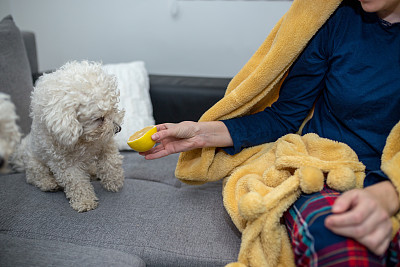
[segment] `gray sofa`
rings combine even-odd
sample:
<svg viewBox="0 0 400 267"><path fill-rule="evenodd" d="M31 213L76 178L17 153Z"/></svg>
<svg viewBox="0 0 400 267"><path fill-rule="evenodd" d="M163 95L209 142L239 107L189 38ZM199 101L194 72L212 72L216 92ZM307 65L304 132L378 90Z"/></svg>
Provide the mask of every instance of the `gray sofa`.
<svg viewBox="0 0 400 267"><path fill-rule="evenodd" d="M0 266L222 266L236 259L240 244L240 235L233 225L223 206L221 192L221 182L210 183L199 186L189 186L176 179L174 173L178 155L174 155L155 161L146 161L134 151L123 152L124 158L125 183L122 191L115 193L105 191L97 181L93 182L99 201L98 209L80 214L71 208L63 192L43 192L33 186L26 183L24 173L0 174ZM36 52L35 35L29 32L20 33L10 16L0 21L0 91L8 93L16 105L20 118L19 123L24 134L29 133L30 120L28 116L30 92L38 71ZM150 75L151 88L150 92L154 107L154 116L157 123L187 120L197 120L204 111L222 96L228 80L185 77L174 77Z"/></svg>

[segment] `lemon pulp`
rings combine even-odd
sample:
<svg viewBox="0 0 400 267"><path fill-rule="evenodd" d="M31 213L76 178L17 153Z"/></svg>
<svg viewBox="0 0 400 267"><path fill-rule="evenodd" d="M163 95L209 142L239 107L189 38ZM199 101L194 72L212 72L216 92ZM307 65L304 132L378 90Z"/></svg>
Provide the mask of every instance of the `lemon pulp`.
<svg viewBox="0 0 400 267"><path fill-rule="evenodd" d="M149 150L155 145L155 141L152 140L151 137L153 134L157 132L157 130L156 126L148 126L136 132L128 139L127 144L134 150L138 152L144 152Z"/></svg>

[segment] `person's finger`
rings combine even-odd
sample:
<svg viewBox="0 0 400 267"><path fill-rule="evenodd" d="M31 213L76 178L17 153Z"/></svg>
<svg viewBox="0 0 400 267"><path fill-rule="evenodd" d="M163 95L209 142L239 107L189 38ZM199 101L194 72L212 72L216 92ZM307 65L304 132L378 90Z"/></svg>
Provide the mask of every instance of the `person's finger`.
<svg viewBox="0 0 400 267"><path fill-rule="evenodd" d="M152 140L157 142L158 141L160 140L160 136L159 132L155 132L157 133L154 133L151 137Z"/></svg>
<svg viewBox="0 0 400 267"><path fill-rule="evenodd" d="M332 206L332 212L335 213L340 213L345 212L345 211L350 209L352 205L353 205L357 202L358 198L358 194L359 194L358 190L352 190L344 193L337 198Z"/></svg>
<svg viewBox="0 0 400 267"><path fill-rule="evenodd" d="M351 205L349 205L346 202L345 205L350 207L350 209L344 212L340 213L335 213L328 216L325 220L325 225L329 228L335 227L339 227L352 226L362 224L373 211L373 210L377 206L372 203L354 203L354 198L352 202L351 200ZM351 199L346 199L349 200Z"/></svg>
<svg viewBox="0 0 400 267"><path fill-rule="evenodd" d="M357 239L365 236L374 231L376 227L378 227L381 221L377 219L373 212L366 213L366 217L359 217L360 219L357 218L358 214L356 210L348 212L342 214L333 214L331 218L326 218L325 222L326 227L336 234ZM349 215L349 219L344 217L343 215ZM352 217L356 217L356 219L352 219ZM330 223L329 220L333 220Z"/></svg>
<svg viewBox="0 0 400 267"><path fill-rule="evenodd" d="M160 124L156 125L157 131L160 131L168 129L172 124L173 123L162 123L164 124Z"/></svg>
<svg viewBox="0 0 400 267"><path fill-rule="evenodd" d="M164 123L162 124L155 125L157 129L157 132L151 136L152 140L155 141L159 141L163 139L172 134L167 130L174 127L174 124L172 123ZM167 133L165 132L166 130L167 132ZM161 133L163 134L160 134Z"/></svg>
<svg viewBox="0 0 400 267"><path fill-rule="evenodd" d="M383 255L386 251L389 245L391 238L391 222L390 225L386 225L389 220L385 222L378 222L374 221L373 216L369 216L366 222L362 224L364 225L354 226L337 227L327 228L336 234L354 239L366 247L376 255Z"/></svg>
<svg viewBox="0 0 400 267"><path fill-rule="evenodd" d="M357 241L365 246L371 251L375 254L381 256L385 254L390 244L391 238L392 226L390 220L387 220L386 222L379 224L379 227L375 227L373 231L369 234L356 239Z"/></svg>
<svg viewBox="0 0 400 267"><path fill-rule="evenodd" d="M184 138L186 137L182 136L182 131L186 130L184 126L180 124L176 124L166 123L167 124L160 125L160 130L153 134L152 136L152 140L158 142L160 142L168 138Z"/></svg>
<svg viewBox="0 0 400 267"><path fill-rule="evenodd" d="M168 151L166 150L161 150L151 154L145 155L145 159L147 160L151 160L161 158L169 155Z"/></svg>
<svg viewBox="0 0 400 267"><path fill-rule="evenodd" d="M167 156L175 152L171 151L171 148L167 149L163 144L159 144L159 145L153 148L148 151L142 153L141 155L146 157L144 158L149 160L154 159L156 159Z"/></svg>
<svg viewBox="0 0 400 267"><path fill-rule="evenodd" d="M164 146L162 144L158 144L158 145L154 147L147 151L143 152L139 152L140 155L145 156L155 153L157 153L159 151L164 149Z"/></svg>
<svg viewBox="0 0 400 267"><path fill-rule="evenodd" d="M151 136L152 140L157 142L161 142L162 140L171 136L173 136L173 132L171 132L171 130L167 128L168 129L160 130L158 131Z"/></svg>
<svg viewBox="0 0 400 267"><path fill-rule="evenodd" d="M193 149L193 145L190 141L186 140L178 140L176 141L171 141L169 142L165 145L161 144L155 147L148 151L148 152L145 156L146 159L155 159L167 156L171 154L178 153L191 150Z"/></svg>
<svg viewBox="0 0 400 267"><path fill-rule="evenodd" d="M332 227L340 227L356 225L362 224L368 217L372 212L373 214L373 208L377 208L376 207L372 202L370 206L362 204L353 206L349 211L341 213L336 213L328 216L325 220L327 226Z"/></svg>

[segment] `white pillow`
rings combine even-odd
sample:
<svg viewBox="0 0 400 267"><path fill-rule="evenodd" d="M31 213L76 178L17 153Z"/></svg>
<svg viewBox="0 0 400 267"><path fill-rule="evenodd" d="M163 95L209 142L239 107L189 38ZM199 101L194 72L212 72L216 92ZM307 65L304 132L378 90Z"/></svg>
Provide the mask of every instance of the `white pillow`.
<svg viewBox="0 0 400 267"><path fill-rule="evenodd" d="M120 108L125 110L125 114L121 132L120 132L114 136L120 150L132 150L127 144L127 141L130 136L137 131L147 126L156 124L153 115L153 111L149 91L149 79L147 71L145 67L145 63L141 61L134 61L129 63L109 64L104 64L103 69L108 73L116 76L120 93Z"/></svg>

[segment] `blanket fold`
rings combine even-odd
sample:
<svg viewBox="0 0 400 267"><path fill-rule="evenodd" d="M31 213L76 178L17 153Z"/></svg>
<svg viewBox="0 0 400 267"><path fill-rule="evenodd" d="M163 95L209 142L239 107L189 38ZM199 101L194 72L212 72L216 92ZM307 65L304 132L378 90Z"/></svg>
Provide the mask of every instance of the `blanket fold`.
<svg viewBox="0 0 400 267"><path fill-rule="evenodd" d="M307 134L303 136L295 134L289 134L280 138L271 146L266 146L257 153L258 157L252 161L238 168L229 176L225 180L223 191L224 205L233 222L242 233L242 243L238 259L238 263L248 266L294 266L294 258L285 226L281 222L282 215L295 201L301 192L312 193L322 190L325 183L335 190L344 191L356 188L361 188L363 184L365 166L359 161L355 152L345 144L320 137L315 134Z"/></svg>
<svg viewBox="0 0 400 267"><path fill-rule="evenodd" d="M314 134L303 135L288 134L274 142L244 149L236 155L230 155L216 148L203 148L181 153L176 167L175 176L187 184L197 184L224 179L223 194L224 205L236 227L242 232L242 241L237 263L230 263L229 267L240 266L294 266L294 256L285 226L281 224L282 215L294 202L302 192L309 193L320 191L325 183L331 188L341 191L362 187L366 169L353 150L345 144L322 138ZM232 118L252 114L272 105L278 99L280 87L290 67L313 36L339 6L342 0L294 0L289 10L277 23L260 47L229 84L224 97L200 117L200 121L212 121ZM400 193L400 123L398 123L389 135L382 157L382 168ZM400 214L392 217L394 233L398 232L400 225Z"/></svg>

